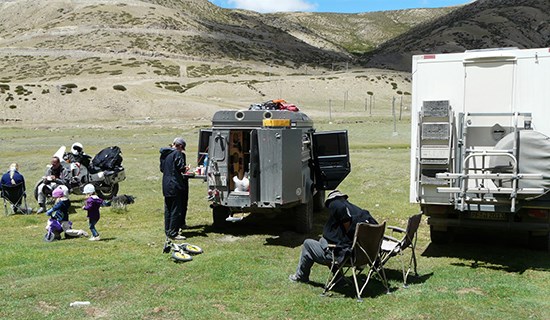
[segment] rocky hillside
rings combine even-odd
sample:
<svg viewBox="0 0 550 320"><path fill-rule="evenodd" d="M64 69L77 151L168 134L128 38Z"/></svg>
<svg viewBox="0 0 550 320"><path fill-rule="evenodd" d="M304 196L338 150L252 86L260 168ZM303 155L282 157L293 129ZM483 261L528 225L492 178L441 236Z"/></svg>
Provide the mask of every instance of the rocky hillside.
<svg viewBox="0 0 550 320"><path fill-rule="evenodd" d="M480 0L456 10L429 23L424 23L397 37L385 43L373 52L365 55L362 59L365 66L398 70L410 71L412 55L426 53L464 52L464 50L503 47L533 48L550 46L550 1L546 0Z"/></svg>
<svg viewBox="0 0 550 320"><path fill-rule="evenodd" d="M357 14L296 13L263 15L248 11L222 9L205 0L118 0L114 1L94 0L73 0L55 1L33 0L9 0L0 2L0 49L5 51L17 49L50 50L81 50L89 52L129 52L160 57L184 57L208 61L220 59L246 61L293 66L310 63L329 63L335 61L350 60L352 53L362 53L370 50L381 43L406 31L418 23L446 14L451 9L410 10Z"/></svg>

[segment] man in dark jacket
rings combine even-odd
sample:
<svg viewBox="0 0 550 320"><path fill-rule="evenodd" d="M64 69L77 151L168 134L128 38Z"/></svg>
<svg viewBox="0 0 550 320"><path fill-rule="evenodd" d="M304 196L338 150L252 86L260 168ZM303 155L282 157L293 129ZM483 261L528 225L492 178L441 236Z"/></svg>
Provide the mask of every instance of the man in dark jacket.
<svg viewBox="0 0 550 320"><path fill-rule="evenodd" d="M165 217L165 233L167 237L173 240L184 240L185 236L179 235L179 230L185 228L189 189L188 178L184 176L186 169L186 160L184 151L186 144L183 138L178 137L174 139L173 143L171 148L160 148L160 170L163 174L162 185L163 194L165 201L164 215Z"/></svg>
<svg viewBox="0 0 550 320"><path fill-rule="evenodd" d="M335 257L338 262L342 262L347 254L351 252L351 248L355 231L356 224L360 222L377 223L367 210L362 209L347 200L348 196L337 189L329 193L325 202L325 206L329 209L330 215L323 229L323 236L319 240L307 239L304 241L298 266L296 272L288 277L292 282L308 282L311 269L315 262L324 265L330 266L332 262L332 252L329 248L329 244L337 246L334 250Z"/></svg>

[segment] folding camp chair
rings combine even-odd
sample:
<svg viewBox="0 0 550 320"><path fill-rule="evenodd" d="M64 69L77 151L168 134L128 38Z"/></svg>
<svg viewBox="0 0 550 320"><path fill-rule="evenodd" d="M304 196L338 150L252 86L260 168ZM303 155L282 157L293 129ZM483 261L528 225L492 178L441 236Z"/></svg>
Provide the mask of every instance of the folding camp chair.
<svg viewBox="0 0 550 320"><path fill-rule="evenodd" d="M336 283L342 279L346 280L345 276L348 271L351 270L358 301L362 301L361 295L370 279L376 273L389 293L389 289L387 281L381 262L380 250L386 225L386 221L380 224L357 223L351 250L351 254L344 258L343 262L338 264L335 258L334 251L331 268L331 274L325 286L323 296L334 287ZM358 277L364 269L368 269L368 273L364 282L360 288L359 281Z"/></svg>
<svg viewBox="0 0 550 320"><path fill-rule="evenodd" d="M415 252L417 236L417 231L421 221L422 214L417 214L409 217L406 229L393 226L387 226L392 231L392 235L395 233L399 233L403 235L400 241L392 236L385 235L382 244L381 252L382 256L382 265L384 265L394 256L399 255L402 264L403 280L403 286L407 287L407 279L412 267L414 267L415 276L418 276L416 256ZM408 262L407 268L405 271L405 266L406 264L404 259L403 253L407 248L411 248L411 256Z"/></svg>
<svg viewBox="0 0 550 320"><path fill-rule="evenodd" d="M2 185L0 194L3 199L5 210L6 215L18 213L29 214L29 209L27 205L26 198L26 194L25 187L23 182L15 185Z"/></svg>

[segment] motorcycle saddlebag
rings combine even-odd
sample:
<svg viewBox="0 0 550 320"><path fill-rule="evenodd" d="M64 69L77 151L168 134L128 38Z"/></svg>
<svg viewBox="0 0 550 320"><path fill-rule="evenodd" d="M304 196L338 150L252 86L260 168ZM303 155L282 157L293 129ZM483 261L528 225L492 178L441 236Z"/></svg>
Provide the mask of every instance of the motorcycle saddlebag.
<svg viewBox="0 0 550 320"><path fill-rule="evenodd" d="M120 148L117 146L114 146L103 149L99 153L95 155L92 161L92 165L97 171L102 170L114 170L122 165L122 157Z"/></svg>

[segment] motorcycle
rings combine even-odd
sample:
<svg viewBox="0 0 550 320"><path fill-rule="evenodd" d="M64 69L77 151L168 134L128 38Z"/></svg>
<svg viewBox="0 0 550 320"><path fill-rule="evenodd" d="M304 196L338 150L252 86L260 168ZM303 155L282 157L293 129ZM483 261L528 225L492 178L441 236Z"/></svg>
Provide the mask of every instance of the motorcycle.
<svg viewBox="0 0 550 320"><path fill-rule="evenodd" d="M70 172L70 176L69 181L52 180L48 177L44 177L37 181L34 188L34 196L37 201L39 188L42 184L44 193L49 197L55 186L62 184L66 185L72 194L82 195L84 186L89 183L94 185L97 195L104 200L110 200L118 194L120 182L126 179L125 172L121 162L122 160L119 147L112 147L106 148L101 151L91 160L89 155L83 154L80 162L73 161L76 159L65 152L66 146L61 146L54 156L59 158L64 169Z"/></svg>

